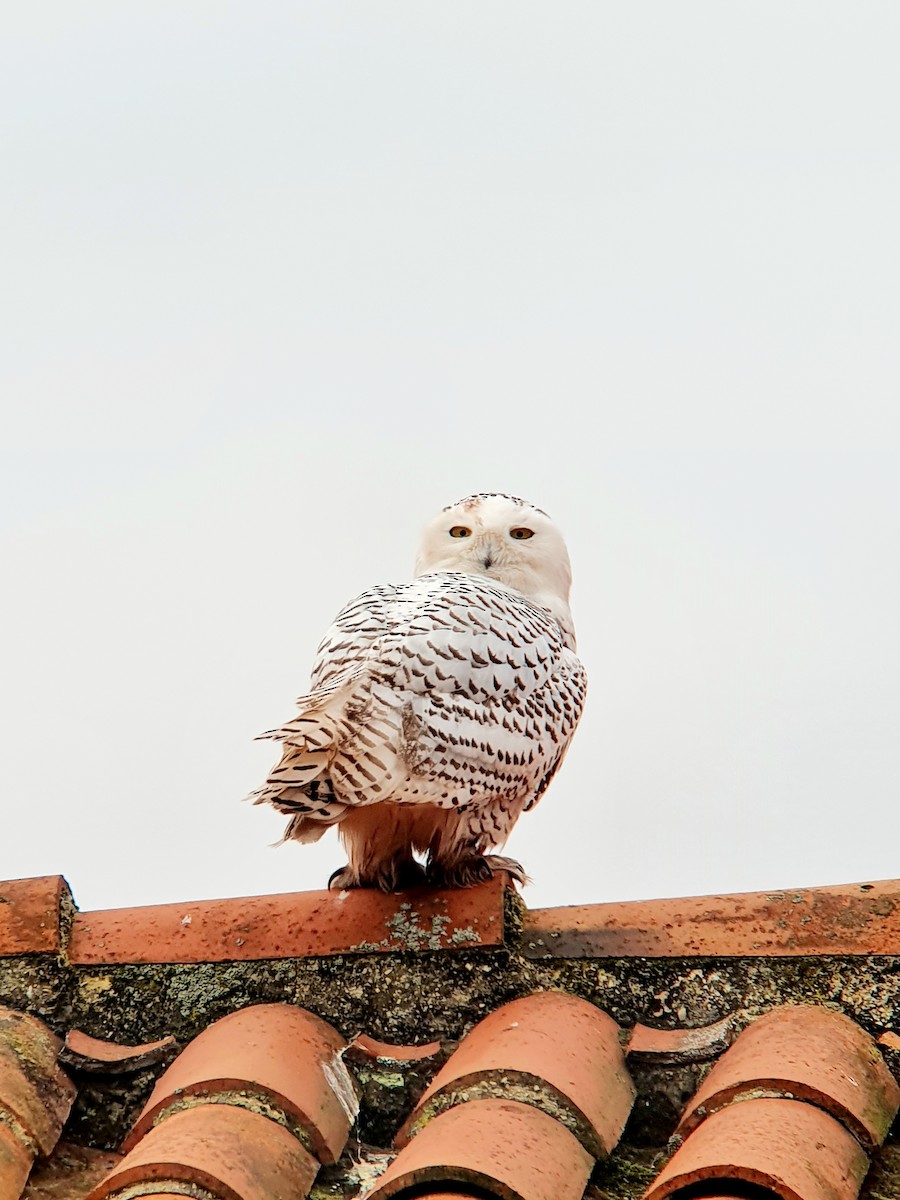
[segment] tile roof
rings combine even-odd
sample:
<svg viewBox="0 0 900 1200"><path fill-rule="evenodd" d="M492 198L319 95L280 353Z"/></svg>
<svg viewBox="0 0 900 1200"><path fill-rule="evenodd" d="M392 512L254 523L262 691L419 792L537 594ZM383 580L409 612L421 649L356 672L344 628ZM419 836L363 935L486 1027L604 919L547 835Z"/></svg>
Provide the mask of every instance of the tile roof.
<svg viewBox="0 0 900 1200"><path fill-rule="evenodd" d="M61 879L0 883L0 1134L0 1200L128 1200L192 1195L196 1200L256 1200L465 1196L503 1200L619 1200L750 1196L775 1200L861 1200L900 1196L900 1146L890 1140L900 1098L900 961L894 915L900 884L857 885L759 897L725 897L528 912L502 879L466 892L413 891L400 896L318 893L77 914Z"/></svg>

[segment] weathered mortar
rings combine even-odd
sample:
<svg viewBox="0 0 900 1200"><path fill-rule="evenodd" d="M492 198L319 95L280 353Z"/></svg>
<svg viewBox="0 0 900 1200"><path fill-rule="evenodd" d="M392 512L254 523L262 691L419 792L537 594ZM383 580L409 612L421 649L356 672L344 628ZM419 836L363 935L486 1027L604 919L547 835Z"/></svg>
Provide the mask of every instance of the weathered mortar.
<svg viewBox="0 0 900 1200"><path fill-rule="evenodd" d="M70 981L65 967L55 956L43 954L0 958L0 1003L38 1017L56 1030L66 1018L68 1006L66 993Z"/></svg>
<svg viewBox="0 0 900 1200"><path fill-rule="evenodd" d="M743 1022L781 1003L815 1003L844 1011L874 1035L900 1024L900 960L895 958L729 959L528 960L509 950L380 954L240 963L119 965L102 968L59 968L57 978L44 966L36 973L33 969L13 987L3 987L0 966L0 1000L43 1016L59 1033L74 1025L95 1036L139 1043L172 1034L183 1042L226 1013L255 1002L297 1003L324 1018L349 1037L360 1030L387 1042L407 1043L459 1037L479 1019L505 1001L541 988L561 989L596 1003L626 1027L638 1021L667 1028L702 1026L735 1012Z"/></svg>

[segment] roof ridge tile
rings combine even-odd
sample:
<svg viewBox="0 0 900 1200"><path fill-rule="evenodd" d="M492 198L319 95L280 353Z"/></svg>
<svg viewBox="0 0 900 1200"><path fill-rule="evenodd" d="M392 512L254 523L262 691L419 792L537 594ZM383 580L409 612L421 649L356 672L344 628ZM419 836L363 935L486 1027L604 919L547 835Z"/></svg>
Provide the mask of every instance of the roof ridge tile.
<svg viewBox="0 0 900 1200"><path fill-rule="evenodd" d="M55 875L4 881L0 881L0 958L29 954L58 954L62 950L74 904L67 884L63 876Z"/></svg>
<svg viewBox="0 0 900 1200"><path fill-rule="evenodd" d="M617 902L528 910L524 930L523 955L536 959L568 958L767 957L812 956L900 955L900 879L787 890Z"/></svg>
<svg viewBox="0 0 900 1200"><path fill-rule="evenodd" d="M80 913L74 919L68 955L74 965L113 965L119 963L186 963L263 960L393 952L414 953L495 949L503 946L505 937L505 895L511 888L506 874L501 872L474 888L450 890L417 887L400 894L384 894L376 890L320 891L154 905Z"/></svg>

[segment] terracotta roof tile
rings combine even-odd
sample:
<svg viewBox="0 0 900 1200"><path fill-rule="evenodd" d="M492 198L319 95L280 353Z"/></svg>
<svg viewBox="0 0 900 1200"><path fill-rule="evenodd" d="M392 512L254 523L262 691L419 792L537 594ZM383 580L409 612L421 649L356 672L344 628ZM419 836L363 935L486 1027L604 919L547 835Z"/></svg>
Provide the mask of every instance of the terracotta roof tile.
<svg viewBox="0 0 900 1200"><path fill-rule="evenodd" d="M23 1200L82 1200L93 1187L121 1160L121 1156L114 1153L66 1143L59 1143L51 1158L38 1162L33 1169L23 1196Z"/></svg>
<svg viewBox="0 0 900 1200"><path fill-rule="evenodd" d="M59 1137L75 1096L75 1087L56 1063L61 1044L58 1038L37 1018L0 1006L0 1110L9 1114L35 1152L46 1155L51 1152Z"/></svg>
<svg viewBox="0 0 900 1200"><path fill-rule="evenodd" d="M429 1190L425 1192L416 1192L416 1200L481 1200L475 1192L456 1191L450 1192Z"/></svg>
<svg viewBox="0 0 900 1200"><path fill-rule="evenodd" d="M792 1097L814 1103L842 1122L869 1151L883 1142L900 1105L900 1090L872 1038L847 1016L815 1006L791 1006L772 1010L749 1025L710 1071L687 1108L676 1132L685 1137L711 1113L745 1097L767 1094Z"/></svg>
<svg viewBox="0 0 900 1200"><path fill-rule="evenodd" d="M0 1120L0 1196L5 1200L15 1200L19 1196L26 1181L32 1165L32 1155L14 1131Z"/></svg>
<svg viewBox="0 0 900 1200"><path fill-rule="evenodd" d="M593 1165L593 1158L557 1120L530 1105L494 1099L472 1100L435 1116L397 1155L366 1200L384 1200L412 1189L417 1197L425 1190L423 1185L434 1184L434 1195L444 1190L456 1192L454 1185L471 1186L477 1195L486 1193L504 1200L580 1200Z"/></svg>
<svg viewBox="0 0 900 1200"><path fill-rule="evenodd" d="M367 890L339 893L326 891L161 905L76 914L68 954L75 965L111 965L117 963L239 961L392 951L423 951L498 947L504 943L503 896L509 878L502 873L475 889L441 892L421 887L395 897ZM900 955L900 880L765 893L753 893L538 909L527 914L522 954L530 958L848 955ZM0 956L59 951L64 941L62 926L72 901L62 876L0 882Z"/></svg>
<svg viewBox="0 0 900 1200"><path fill-rule="evenodd" d="M402 1062L413 1063L431 1059L438 1060L444 1056L444 1045L438 1041L430 1042L419 1045L398 1045L379 1041L363 1033L359 1033L351 1039L343 1055L347 1062L380 1060L398 1063Z"/></svg>
<svg viewBox="0 0 900 1200"><path fill-rule="evenodd" d="M114 1042L93 1038L76 1029L68 1031L59 1056L59 1061L74 1068L91 1073L115 1074L136 1071L170 1057L175 1046L175 1040L171 1035L157 1041L140 1045L124 1045Z"/></svg>
<svg viewBox="0 0 900 1200"><path fill-rule="evenodd" d="M66 960L70 900L62 879L0 883L0 985L3 995L64 1027L70 1021L103 1036L161 1040L131 1047L71 1030L65 1045L36 1017L0 1008L0 1200L48 1200L85 1200L86 1191L127 1200L206 1194L224 1200L261 1200L262 1191L299 1200L324 1162L317 1195L386 1197L579 1200L594 1159L616 1146L634 1097L626 1056L641 1092L623 1144L595 1168L594 1185L633 1200L657 1170L661 1147L694 1087L675 1140L680 1147L647 1192L649 1200L765 1196L794 1200L855 1200L870 1149L874 1167L865 1197L900 1195L900 1154L894 1145L879 1147L900 1104L900 1037L889 1030L877 1046L862 1027L883 1030L900 1014L895 985L900 962L900 883L526 913L497 880L468 892L325 893L167 906L79 916ZM116 1146L154 1078L157 1083L127 1142L128 1159L105 1158L111 1179L97 1184L98 1163L71 1167L72 1155L98 1153L61 1145L30 1169L32 1156L53 1147L75 1092L61 1065L74 1067L80 1090L65 1136ZM699 1023L732 1011L734 1015L695 1029L650 1029L640 1021ZM809 955L820 962L747 963L743 956ZM360 1097L355 1134L363 1143L342 1154ZM174 1043L201 1030L164 1072ZM313 959L243 967L240 959ZM706 959L692 963L645 961L684 954ZM387 1146L401 1122L400 1151L392 1161ZM817 1004L827 996L861 1023ZM572 961L590 954L623 956L603 963ZM369 1037L369 1031L415 1043L396 1045ZM548 989L502 1003L536 984ZM297 1006L306 1003L342 1030Z"/></svg>
<svg viewBox="0 0 900 1200"><path fill-rule="evenodd" d="M433 1081L398 1135L398 1144L402 1145L439 1112L475 1097L507 1097L540 1107L562 1121L594 1158L609 1153L618 1142L636 1095L619 1040L619 1027L606 1013L584 1000L563 992L538 992L500 1007L474 1027Z"/></svg>
<svg viewBox="0 0 900 1200"><path fill-rule="evenodd" d="M320 1164L285 1127L259 1113L225 1104L201 1104L170 1115L148 1133L89 1194L89 1200L100 1200L129 1188L140 1189L130 1194L146 1194L146 1184L158 1184L160 1194L182 1191L173 1184L190 1184L207 1190L221 1200L269 1200L307 1195Z"/></svg>
<svg viewBox="0 0 900 1200"><path fill-rule="evenodd" d="M751 1183L785 1200L856 1200L868 1167L868 1158L854 1137L836 1120L811 1104L787 1099L751 1099L726 1107L706 1119L673 1155L647 1193L647 1200L697 1195L697 1184L705 1184L702 1195L723 1194Z"/></svg>
<svg viewBox="0 0 900 1200"><path fill-rule="evenodd" d="M719 1056L732 1041L734 1029L734 1017L730 1015L715 1024L687 1029L664 1029L652 1028L639 1023L632 1028L627 1045L627 1058L659 1065L679 1065L696 1062L706 1062Z"/></svg>
<svg viewBox="0 0 900 1200"><path fill-rule="evenodd" d="M148 1192L144 1189L150 1185L145 1184L140 1186L140 1190L135 1194L142 1200L184 1200L185 1195L193 1196L197 1193L196 1185L191 1191L179 1192L172 1192L154 1189ZM126 1198L129 1194L127 1190L123 1194ZM202 1191L198 1193L202 1196L204 1194Z"/></svg>
<svg viewBox="0 0 900 1200"><path fill-rule="evenodd" d="M61 911L64 904L72 905L66 882L60 875L0 882L0 957L38 953L58 953L61 946Z"/></svg>
<svg viewBox="0 0 900 1200"><path fill-rule="evenodd" d="M129 1151L168 1112L185 1105L186 1100L219 1099L224 1103L258 1108L263 1105L300 1137L321 1162L334 1162L344 1147L357 1107L354 1085L340 1054L346 1043L332 1027L306 1010L285 1004L266 1004L243 1008L217 1021L194 1039L159 1079L124 1146Z"/></svg>
<svg viewBox="0 0 900 1200"><path fill-rule="evenodd" d="M503 872L473 889L439 891L422 887L394 896L363 888L346 892L324 891L97 911L77 915L73 925L68 955L71 963L87 965L126 963L183 963L236 961L392 951L415 952L498 947L504 943L504 897L509 878Z"/></svg>
<svg viewBox="0 0 900 1200"><path fill-rule="evenodd" d="M531 958L624 957L855 955L900 955L900 881L890 881L770 893L754 893L564 907L531 911L527 915L523 953Z"/></svg>

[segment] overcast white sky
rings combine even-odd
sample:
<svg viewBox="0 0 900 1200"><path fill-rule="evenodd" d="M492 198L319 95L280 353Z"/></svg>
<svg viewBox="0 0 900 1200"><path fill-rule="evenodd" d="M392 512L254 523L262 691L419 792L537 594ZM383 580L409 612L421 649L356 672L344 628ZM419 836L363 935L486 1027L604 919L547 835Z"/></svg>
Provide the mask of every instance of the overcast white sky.
<svg viewBox="0 0 900 1200"><path fill-rule="evenodd" d="M531 873L530 906L829 883L900 876L900 648L900 387L900 9L895 3L641 3L203 2L101 3L15 5L0 43L2 304L0 316L0 559L3 575L0 879L62 872L83 908L317 888L344 859L332 834L317 846L272 849L282 818L239 802L268 768L273 748L252 736L291 714L322 632L343 602L373 582L408 578L420 527L436 509L472 491L507 490L548 509L567 533L576 576L574 615L591 685L588 708L563 773L507 846Z"/></svg>

